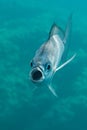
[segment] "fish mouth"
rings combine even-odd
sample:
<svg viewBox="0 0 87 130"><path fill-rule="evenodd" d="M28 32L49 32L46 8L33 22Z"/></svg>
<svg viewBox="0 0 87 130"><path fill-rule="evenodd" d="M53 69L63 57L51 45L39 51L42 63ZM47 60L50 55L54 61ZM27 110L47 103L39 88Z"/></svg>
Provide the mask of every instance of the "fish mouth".
<svg viewBox="0 0 87 130"><path fill-rule="evenodd" d="M42 82L44 78L42 69L38 67L37 67L33 69L32 70L30 73L31 80L34 82Z"/></svg>

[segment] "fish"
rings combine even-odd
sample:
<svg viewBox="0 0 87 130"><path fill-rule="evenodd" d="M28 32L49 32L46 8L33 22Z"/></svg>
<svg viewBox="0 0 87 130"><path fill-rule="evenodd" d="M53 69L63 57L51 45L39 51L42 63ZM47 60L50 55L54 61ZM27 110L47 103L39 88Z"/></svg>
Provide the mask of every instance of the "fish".
<svg viewBox="0 0 87 130"><path fill-rule="evenodd" d="M43 86L47 86L54 96L58 97L58 95L52 86L52 80L56 72L57 72L68 64L76 57L76 53L70 57L67 61L66 56L66 55L68 51L69 41L68 43L71 31L72 21L72 15L70 15L70 16L67 23L65 31L60 27L56 24L54 22L50 30L48 38L40 47L35 53L35 54L30 63L31 69L29 75L30 79L35 85L39 87Z"/></svg>

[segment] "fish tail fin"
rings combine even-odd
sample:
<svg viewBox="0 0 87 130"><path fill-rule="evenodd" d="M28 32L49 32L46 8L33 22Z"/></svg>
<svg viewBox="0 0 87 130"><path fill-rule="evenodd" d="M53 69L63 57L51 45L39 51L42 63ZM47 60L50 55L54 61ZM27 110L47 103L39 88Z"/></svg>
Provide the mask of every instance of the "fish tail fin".
<svg viewBox="0 0 87 130"><path fill-rule="evenodd" d="M68 19L67 25L66 26L65 33L63 41L65 48L62 58L62 62L65 62L66 61L69 50L71 39L72 25L72 14L71 14Z"/></svg>
<svg viewBox="0 0 87 130"><path fill-rule="evenodd" d="M66 43L67 42L69 38L71 33L72 23L72 14L70 14L66 27L65 32L64 40L63 41L65 45Z"/></svg>

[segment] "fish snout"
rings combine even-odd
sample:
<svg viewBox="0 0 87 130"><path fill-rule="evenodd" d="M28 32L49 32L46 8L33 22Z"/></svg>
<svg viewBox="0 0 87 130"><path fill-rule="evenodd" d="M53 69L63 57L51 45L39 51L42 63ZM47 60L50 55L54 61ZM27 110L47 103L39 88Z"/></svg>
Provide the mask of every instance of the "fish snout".
<svg viewBox="0 0 87 130"><path fill-rule="evenodd" d="M30 76L32 81L35 82L39 82L43 81L43 73L41 69L39 68L35 68L31 71Z"/></svg>

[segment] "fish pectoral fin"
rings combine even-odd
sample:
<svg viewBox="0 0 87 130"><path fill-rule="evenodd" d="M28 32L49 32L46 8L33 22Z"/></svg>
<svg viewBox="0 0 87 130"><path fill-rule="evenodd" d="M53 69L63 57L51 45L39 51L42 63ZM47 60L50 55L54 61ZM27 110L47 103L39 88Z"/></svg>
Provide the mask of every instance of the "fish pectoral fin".
<svg viewBox="0 0 87 130"><path fill-rule="evenodd" d="M48 85L48 87L52 94L56 97L58 97L57 93L55 91L52 87L53 86Z"/></svg>
<svg viewBox="0 0 87 130"><path fill-rule="evenodd" d="M73 60L76 56L76 54L74 54L71 58L58 67L55 71L55 72L61 69Z"/></svg>

